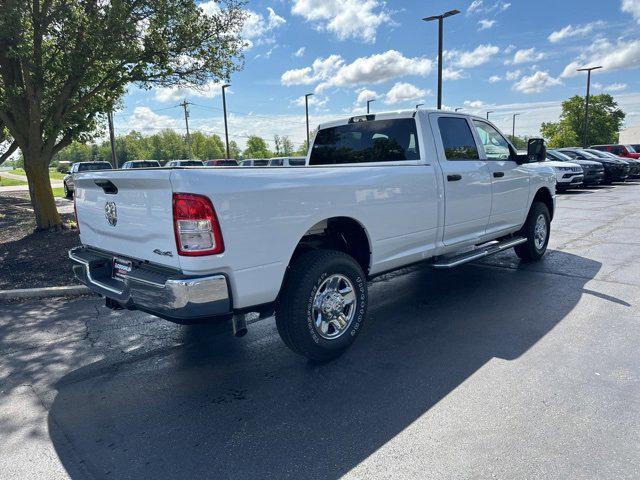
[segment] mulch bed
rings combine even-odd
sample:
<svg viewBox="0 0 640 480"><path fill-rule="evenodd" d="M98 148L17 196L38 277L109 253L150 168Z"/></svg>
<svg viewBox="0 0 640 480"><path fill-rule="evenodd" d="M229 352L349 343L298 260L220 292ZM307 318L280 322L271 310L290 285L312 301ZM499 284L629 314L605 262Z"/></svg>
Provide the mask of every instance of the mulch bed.
<svg viewBox="0 0 640 480"><path fill-rule="evenodd" d="M0 193L0 290L7 289L30 288L69 285L78 283L72 272L71 263L67 255L69 249L80 244L78 230L74 228L56 232L35 232L35 219L27 192ZM73 214L62 214L62 219L65 224L74 221Z"/></svg>

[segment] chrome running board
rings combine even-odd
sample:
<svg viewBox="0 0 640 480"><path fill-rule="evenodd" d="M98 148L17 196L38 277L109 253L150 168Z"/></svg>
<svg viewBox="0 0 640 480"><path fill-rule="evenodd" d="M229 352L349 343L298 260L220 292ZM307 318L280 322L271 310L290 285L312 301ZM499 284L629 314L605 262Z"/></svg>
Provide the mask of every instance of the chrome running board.
<svg viewBox="0 0 640 480"><path fill-rule="evenodd" d="M493 241L478 247L472 251L451 257L442 257L432 264L432 267L438 269L446 269L453 268L458 266L499 252L526 242L528 240L523 237L514 237L501 242Z"/></svg>

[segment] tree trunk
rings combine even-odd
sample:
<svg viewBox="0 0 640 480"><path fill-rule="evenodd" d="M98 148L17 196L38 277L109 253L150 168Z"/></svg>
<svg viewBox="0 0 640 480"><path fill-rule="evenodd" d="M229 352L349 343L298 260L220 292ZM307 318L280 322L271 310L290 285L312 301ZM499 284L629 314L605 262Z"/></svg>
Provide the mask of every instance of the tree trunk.
<svg viewBox="0 0 640 480"><path fill-rule="evenodd" d="M50 180L49 164L51 159L46 159L39 157L34 158L29 154L24 152L24 159L25 171L27 176L30 196L36 219L36 230L60 229L62 226L62 222L57 210Z"/></svg>

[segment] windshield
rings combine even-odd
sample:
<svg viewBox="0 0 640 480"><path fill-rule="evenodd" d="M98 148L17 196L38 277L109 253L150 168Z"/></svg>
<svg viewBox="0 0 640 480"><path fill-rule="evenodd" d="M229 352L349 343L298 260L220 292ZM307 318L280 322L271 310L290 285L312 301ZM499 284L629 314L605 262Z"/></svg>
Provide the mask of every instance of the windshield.
<svg viewBox="0 0 640 480"><path fill-rule="evenodd" d="M89 163L79 164L78 169L79 172L82 171L103 170L112 168L111 164L110 164L106 162L101 162L99 163Z"/></svg>
<svg viewBox="0 0 640 480"><path fill-rule="evenodd" d="M159 167L159 163L157 162L133 162L131 165L132 168L148 168Z"/></svg>
<svg viewBox="0 0 640 480"><path fill-rule="evenodd" d="M555 150L551 150L547 152L551 158L549 159L552 160L566 161L569 162L573 160L573 159L567 155L561 152Z"/></svg>
<svg viewBox="0 0 640 480"><path fill-rule="evenodd" d="M634 145L626 145L627 150L628 148L629 153L638 153Z"/></svg>
<svg viewBox="0 0 640 480"><path fill-rule="evenodd" d="M594 159L601 158L585 150L581 149L576 149L575 151L586 158L590 158Z"/></svg>

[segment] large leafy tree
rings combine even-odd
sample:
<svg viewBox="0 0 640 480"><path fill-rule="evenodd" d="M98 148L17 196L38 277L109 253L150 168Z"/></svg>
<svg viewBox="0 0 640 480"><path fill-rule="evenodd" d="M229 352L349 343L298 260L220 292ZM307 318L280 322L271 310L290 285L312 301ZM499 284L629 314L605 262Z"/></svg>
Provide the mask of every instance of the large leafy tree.
<svg viewBox="0 0 640 480"><path fill-rule="evenodd" d="M0 0L0 127L5 127L11 139L10 149L19 148L22 152L38 229L58 228L60 222L50 185L48 166L55 154L75 140L86 141L104 122L104 114L114 109L128 85L135 84L142 87L181 85L202 85L207 82L225 80L241 66L243 42L239 34L246 14L239 0L220 0L207 16L193 0Z"/></svg>
<svg viewBox="0 0 640 480"><path fill-rule="evenodd" d="M617 142L618 134L626 114L620 109L612 96L607 94L590 95L589 106L589 114L587 134L587 146L593 144L605 144ZM541 127L542 135L549 141L549 145L556 148L581 144L583 139L585 103L585 97L576 95L562 103L562 112L558 122L543 123Z"/></svg>
<svg viewBox="0 0 640 480"><path fill-rule="evenodd" d="M247 146L244 152L244 158L269 158L273 155L269 150L265 141L265 140L258 136L253 135L248 138L247 142Z"/></svg>

